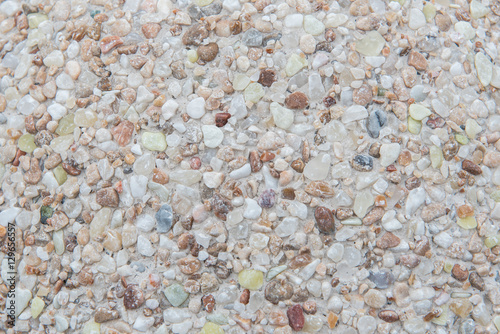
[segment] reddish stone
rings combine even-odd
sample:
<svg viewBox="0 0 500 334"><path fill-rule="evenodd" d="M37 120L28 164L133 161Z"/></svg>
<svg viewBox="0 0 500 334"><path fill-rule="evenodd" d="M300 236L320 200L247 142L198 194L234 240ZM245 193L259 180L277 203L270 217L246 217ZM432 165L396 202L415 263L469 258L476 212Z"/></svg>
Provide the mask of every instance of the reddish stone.
<svg viewBox="0 0 500 334"><path fill-rule="evenodd" d="M149 39L154 38L157 36L161 29L161 28L160 24L156 23L147 23L143 25L141 29L145 37Z"/></svg>
<svg viewBox="0 0 500 334"><path fill-rule="evenodd" d="M334 219L333 213L327 208L322 206L318 206L315 210L314 214L317 225L318 228L320 232L328 234L333 233L335 230Z"/></svg>
<svg viewBox="0 0 500 334"><path fill-rule="evenodd" d="M277 76L276 75L276 71L272 69L264 69L262 70L261 70L258 82L259 83L266 87L270 87L276 80Z"/></svg>
<svg viewBox="0 0 500 334"><path fill-rule="evenodd" d="M103 54L107 53L112 49L117 46L122 45L123 43L122 39L118 36L106 36L101 40L100 45L101 50Z"/></svg>
<svg viewBox="0 0 500 334"><path fill-rule="evenodd" d="M123 121L117 126L112 129L111 132L115 140L120 146L124 146L128 144L129 143L134 130L134 125L131 121L126 120L124 121Z"/></svg>
<svg viewBox="0 0 500 334"><path fill-rule="evenodd" d="M296 304L288 309L287 311L287 315L289 320L289 324L292 329L296 331L299 331L303 329L305 322L305 318L303 312L302 306L300 304Z"/></svg>
<svg viewBox="0 0 500 334"><path fill-rule="evenodd" d="M228 120L231 116L231 114L229 113L216 113L215 118L215 125L218 127L222 127L227 124Z"/></svg>
<svg viewBox="0 0 500 334"><path fill-rule="evenodd" d="M285 99L285 104L287 108L294 109L303 109L308 106L308 99L306 95L304 93L300 92L295 92L291 94Z"/></svg>

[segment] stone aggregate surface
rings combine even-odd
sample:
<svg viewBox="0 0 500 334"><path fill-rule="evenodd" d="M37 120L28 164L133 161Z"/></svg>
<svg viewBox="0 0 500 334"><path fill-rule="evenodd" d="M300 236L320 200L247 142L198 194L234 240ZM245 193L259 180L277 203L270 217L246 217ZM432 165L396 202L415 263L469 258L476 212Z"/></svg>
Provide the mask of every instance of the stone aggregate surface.
<svg viewBox="0 0 500 334"><path fill-rule="evenodd" d="M500 332L500 115L500 55L500 4L494 0L110 0L7 0L0 2L0 333L205 333L330 333L487 334ZM16 298L8 297L8 226L15 224ZM6 306L15 301L16 328L8 325Z"/></svg>

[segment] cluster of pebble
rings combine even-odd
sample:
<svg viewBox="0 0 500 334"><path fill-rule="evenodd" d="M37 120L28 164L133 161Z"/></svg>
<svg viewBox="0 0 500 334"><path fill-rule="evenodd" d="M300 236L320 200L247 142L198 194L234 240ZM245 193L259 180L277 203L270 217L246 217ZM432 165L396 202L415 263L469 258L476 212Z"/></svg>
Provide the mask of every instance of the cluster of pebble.
<svg viewBox="0 0 500 334"><path fill-rule="evenodd" d="M254 0L6 0L0 3L0 308L16 303L16 328L9 328L6 312L0 310L0 333L201 333L339 333L480 334L500 331L500 187L500 58L498 54L500 4L491 0L438 0L426 2L399 0ZM18 283L14 301L8 296L8 240L15 240ZM7 224L15 222L15 239L7 238Z"/></svg>

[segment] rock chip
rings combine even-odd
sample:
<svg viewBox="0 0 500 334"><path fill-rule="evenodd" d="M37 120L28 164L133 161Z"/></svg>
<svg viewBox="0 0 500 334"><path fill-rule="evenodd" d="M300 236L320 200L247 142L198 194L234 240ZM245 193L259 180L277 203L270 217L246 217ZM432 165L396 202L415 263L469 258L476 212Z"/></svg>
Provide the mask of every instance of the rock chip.
<svg viewBox="0 0 500 334"><path fill-rule="evenodd" d="M399 245L400 241L400 238L390 232L386 232L383 236L378 239L376 243L377 247L384 249L393 248Z"/></svg>
<svg viewBox="0 0 500 334"><path fill-rule="evenodd" d="M305 322L305 318L303 312L302 306L299 304L294 305L288 308L287 313L288 318L290 327L294 330L296 331L300 331L303 329Z"/></svg>
<svg viewBox="0 0 500 334"><path fill-rule="evenodd" d="M119 203L119 198L118 194L114 188L110 187L106 187L108 188L101 189L97 191L96 196L96 200L99 205L103 206L114 207L118 207Z"/></svg>
<svg viewBox="0 0 500 334"><path fill-rule="evenodd" d="M217 44L218 43L210 43L206 44L208 45L203 45L198 47L197 52L200 59L206 62L207 62L211 61L215 59L219 51L219 48Z"/></svg>
<svg viewBox="0 0 500 334"><path fill-rule="evenodd" d="M315 211L314 215L316 222L317 226L320 232L327 234L331 234L335 232L334 216L333 215L332 211L325 207L319 206L315 209Z"/></svg>

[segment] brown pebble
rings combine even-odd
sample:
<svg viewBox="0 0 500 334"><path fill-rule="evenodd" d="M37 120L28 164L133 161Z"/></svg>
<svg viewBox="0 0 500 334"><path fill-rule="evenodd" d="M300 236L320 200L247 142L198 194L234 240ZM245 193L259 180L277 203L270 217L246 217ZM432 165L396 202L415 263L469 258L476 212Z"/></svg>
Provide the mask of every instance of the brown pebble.
<svg viewBox="0 0 500 334"><path fill-rule="evenodd" d="M312 258L310 254L308 253L303 253L305 254L300 254L296 256L290 261L289 265L290 269L296 269L305 267L307 265L312 262Z"/></svg>
<svg viewBox="0 0 500 334"><path fill-rule="evenodd" d="M437 26L439 30L443 32L447 32L451 27L452 23L450 16L446 13L440 13L436 15L435 20Z"/></svg>
<svg viewBox="0 0 500 334"><path fill-rule="evenodd" d="M250 297L250 293L249 289L244 289L240 297L240 303L246 305L248 304Z"/></svg>
<svg viewBox="0 0 500 334"><path fill-rule="evenodd" d="M256 151L251 151L249 155L250 164L251 168L251 171L255 173L256 172L260 171L263 165L263 163L260 158L259 153Z"/></svg>
<svg viewBox="0 0 500 334"><path fill-rule="evenodd" d="M317 306L315 301L307 301L303 303L303 309L304 313L309 314L315 314L317 311Z"/></svg>
<svg viewBox="0 0 500 334"><path fill-rule="evenodd" d="M40 168L38 159L34 158L31 158L29 170L24 174L24 181L27 183L35 185L39 182L42 176L42 172Z"/></svg>
<svg viewBox="0 0 500 334"><path fill-rule="evenodd" d="M186 258L188 257L177 260L177 264L181 272L187 275L191 275L198 271L201 267L201 263L198 259L194 258Z"/></svg>
<svg viewBox="0 0 500 334"><path fill-rule="evenodd" d="M469 204L466 204L459 206L457 210L457 214L459 217L460 218L464 218L475 215L474 214L474 208Z"/></svg>
<svg viewBox="0 0 500 334"><path fill-rule="evenodd" d="M161 25L157 23L147 23L143 25L142 24L141 30L146 38L150 39L155 38L156 38L161 29Z"/></svg>
<svg viewBox="0 0 500 334"><path fill-rule="evenodd" d="M112 207L118 207L119 202L119 198L118 194L114 188L110 187L106 187L108 188L101 189L97 191L96 196L96 201L99 205L103 206Z"/></svg>
<svg viewBox="0 0 500 334"><path fill-rule="evenodd" d="M305 192L312 196L322 198L329 198L334 196L334 190L330 187L328 183L323 181L312 181L304 188Z"/></svg>
<svg viewBox="0 0 500 334"><path fill-rule="evenodd" d="M314 215L319 231L326 234L330 234L335 232L334 216L333 215L332 211L325 207L319 206L315 209L315 211Z"/></svg>
<svg viewBox="0 0 500 334"><path fill-rule="evenodd" d="M446 208L443 204L439 203L431 203L430 205L426 206L422 209L421 216L422 219L427 223L445 215L446 213Z"/></svg>
<svg viewBox="0 0 500 334"><path fill-rule="evenodd" d="M94 317L94 321L97 323L102 323L113 320L118 319L120 316L118 311L116 310L112 310L102 307L98 307L95 313Z"/></svg>
<svg viewBox="0 0 500 334"><path fill-rule="evenodd" d="M198 55L200 59L206 62L207 62L211 61L215 59L219 51L219 49L218 44L213 42L206 45L199 46L197 50Z"/></svg>
<svg viewBox="0 0 500 334"><path fill-rule="evenodd" d="M169 178L165 171L162 170L157 168L154 168L153 171L153 177L152 181L156 183L163 184L164 184L168 183L169 179Z"/></svg>
<svg viewBox="0 0 500 334"><path fill-rule="evenodd" d="M364 225L371 225L380 220L384 216L385 212L384 208L379 206L377 206L370 210L365 217L364 217L362 221Z"/></svg>
<svg viewBox="0 0 500 334"><path fill-rule="evenodd" d="M145 301L145 298L143 293L139 286L135 284L128 284L128 285L125 291L123 299L124 305L126 309L136 309L140 307Z"/></svg>
<svg viewBox="0 0 500 334"><path fill-rule="evenodd" d="M77 168L75 163L73 162L75 161L70 161L69 163L65 163L65 162L62 163L62 167L66 172L68 174L72 176L75 176L80 175L81 171L78 169Z"/></svg>
<svg viewBox="0 0 500 334"><path fill-rule="evenodd" d="M473 287L481 291L484 291L485 289L485 284L483 278L476 272L471 272L469 276L469 281Z"/></svg>
<svg viewBox="0 0 500 334"><path fill-rule="evenodd" d="M222 127L227 124L228 121L231 116L231 114L229 113L216 113L215 116L215 125L218 127Z"/></svg>
<svg viewBox="0 0 500 334"><path fill-rule="evenodd" d="M208 37L208 31L205 26L201 24L197 24L193 26L190 29L185 32L182 38L182 41L184 45L200 45L203 41L204 39Z"/></svg>
<svg viewBox="0 0 500 334"><path fill-rule="evenodd" d="M421 183L421 180L415 176L413 176L409 178L405 181L405 186L408 190L412 190L416 188L420 187Z"/></svg>
<svg viewBox="0 0 500 334"><path fill-rule="evenodd" d="M473 175L478 175L482 174L482 170L481 169L478 165L473 162L469 160L466 159L462 161L462 169L468 172Z"/></svg>
<svg viewBox="0 0 500 334"><path fill-rule="evenodd" d="M297 159L291 162L291 168L295 170L296 172L301 173L302 173L305 167L305 165L304 161L300 158Z"/></svg>
<svg viewBox="0 0 500 334"><path fill-rule="evenodd" d="M208 313L212 313L215 307L215 297L214 299L213 295L210 294L202 297L202 303L204 308Z"/></svg>
<svg viewBox="0 0 500 334"><path fill-rule="evenodd" d="M373 96L372 92L372 88L368 85L364 83L361 87L354 89L353 94L353 102L359 105L363 105L363 106L368 104L371 103Z"/></svg>
<svg viewBox="0 0 500 334"><path fill-rule="evenodd" d="M425 256L425 255L430 249L430 244L429 239L425 236L423 236L421 240L417 241L414 249L414 253L421 256Z"/></svg>
<svg viewBox="0 0 500 334"><path fill-rule="evenodd" d="M408 58L408 65L414 67L418 70L422 71L426 69L427 67L427 61L424 56L420 53L414 50L412 50L409 55Z"/></svg>
<svg viewBox="0 0 500 334"><path fill-rule="evenodd" d="M284 279L276 279L267 284L265 291L265 298L273 304L277 304L281 301L287 300L293 297L293 286Z"/></svg>
<svg viewBox="0 0 500 334"><path fill-rule="evenodd" d="M395 322L399 320L399 316L398 315L395 311L391 310L384 310L379 312L378 317L382 320L386 322L391 323Z"/></svg>
<svg viewBox="0 0 500 334"><path fill-rule="evenodd" d="M348 208L338 208L336 211L336 218L340 220L344 220L349 218L353 216L354 215L354 211L352 209Z"/></svg>
<svg viewBox="0 0 500 334"><path fill-rule="evenodd" d="M382 237L377 240L376 244L378 248L384 249L393 248L399 245L400 241L400 238L390 232L386 232Z"/></svg>
<svg viewBox="0 0 500 334"><path fill-rule="evenodd" d="M407 254L405 255L401 255L400 258L400 263L410 269L415 268L419 264L421 260L420 259L417 255L413 254Z"/></svg>
<svg viewBox="0 0 500 334"><path fill-rule="evenodd" d="M469 274L469 272L467 268L463 265L457 264L455 264L452 269L451 273L452 277L453 277L459 281L463 282L464 281L468 278Z"/></svg>
<svg viewBox="0 0 500 334"><path fill-rule="evenodd" d="M277 78L275 69L271 69L267 68L268 69L262 69L259 76L258 83L266 87L270 87L276 80Z"/></svg>
<svg viewBox="0 0 500 334"><path fill-rule="evenodd" d="M303 109L307 107L309 105L307 96L304 93L300 92L295 92L286 97L285 102L286 107L292 109Z"/></svg>

